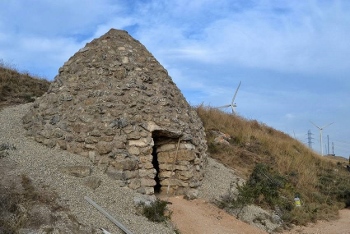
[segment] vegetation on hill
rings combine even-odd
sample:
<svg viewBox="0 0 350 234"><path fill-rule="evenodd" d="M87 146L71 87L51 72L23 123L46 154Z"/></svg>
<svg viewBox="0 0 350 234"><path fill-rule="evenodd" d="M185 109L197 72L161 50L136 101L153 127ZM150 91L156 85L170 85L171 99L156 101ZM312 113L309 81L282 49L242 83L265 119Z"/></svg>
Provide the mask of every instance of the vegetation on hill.
<svg viewBox="0 0 350 234"><path fill-rule="evenodd" d="M250 203L274 210L279 214L286 223L303 224L321 219L331 219L337 217L339 209L350 205L350 175L346 168L346 161L330 160L317 154L298 141L284 133L267 126L254 120L248 120L236 115L231 115L214 108L200 106L196 108L206 130L209 152L211 157L234 169L242 176L247 179L247 183L239 188L240 194L236 200L224 201L226 206L235 207ZM217 132L221 132L229 135L228 144L221 144L214 141ZM294 199L296 196L300 198L302 206L295 207Z"/></svg>
<svg viewBox="0 0 350 234"><path fill-rule="evenodd" d="M27 73L20 73L10 66L5 64L0 59L0 107L23 103L31 102L35 100L35 98L40 96L47 91L50 84L47 80L41 78L33 77Z"/></svg>

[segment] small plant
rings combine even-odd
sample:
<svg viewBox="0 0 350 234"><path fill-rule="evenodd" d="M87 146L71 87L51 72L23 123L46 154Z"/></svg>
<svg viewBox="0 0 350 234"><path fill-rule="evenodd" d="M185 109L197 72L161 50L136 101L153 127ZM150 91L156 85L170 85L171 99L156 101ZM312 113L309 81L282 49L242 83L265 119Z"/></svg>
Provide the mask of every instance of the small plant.
<svg viewBox="0 0 350 234"><path fill-rule="evenodd" d="M16 148L13 144L7 143L4 143L0 144L0 151L9 150L16 150Z"/></svg>
<svg viewBox="0 0 350 234"><path fill-rule="evenodd" d="M143 211L143 215L145 215L150 221L155 222L162 222L166 221L170 219L171 213L167 208L167 202L159 199L157 199L157 200L151 203L149 204L151 205L142 204Z"/></svg>
<svg viewBox="0 0 350 234"><path fill-rule="evenodd" d="M0 233L19 233L20 229L29 227L33 228L37 228L46 221L39 219L41 218L29 214L33 206L38 205L47 206L54 212L59 206L62 211L62 207L55 202L58 197L55 191L50 191L46 189L42 188L39 189L35 187L32 180L28 177L29 176L22 174L19 181L22 189L18 189L14 181L9 187L5 187L4 185L0 183Z"/></svg>
<svg viewBox="0 0 350 234"><path fill-rule="evenodd" d="M266 165L264 164L257 164L252 173L249 179L246 184L238 188L239 194L237 199L235 203L240 205L246 205L252 203L254 203L272 208L280 203L280 194L279 190L283 188L285 184L285 179Z"/></svg>

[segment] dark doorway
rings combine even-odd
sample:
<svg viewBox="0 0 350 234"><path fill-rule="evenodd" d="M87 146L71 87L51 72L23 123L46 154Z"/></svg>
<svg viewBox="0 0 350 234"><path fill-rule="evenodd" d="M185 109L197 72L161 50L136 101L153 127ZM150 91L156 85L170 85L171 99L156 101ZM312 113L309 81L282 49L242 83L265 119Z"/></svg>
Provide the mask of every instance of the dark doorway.
<svg viewBox="0 0 350 234"><path fill-rule="evenodd" d="M154 145L152 151L152 162L153 166L156 171L156 174L154 179L156 183L154 187L154 192L157 193L161 193L162 186L161 185L161 180L159 177L160 170L159 165L157 149L163 145L166 144L175 144L177 143L180 136L179 134L172 132L164 130L156 130L152 132L152 136L154 143Z"/></svg>
<svg viewBox="0 0 350 234"><path fill-rule="evenodd" d="M153 166L156 171L156 174L154 180L155 178L156 185L154 187L154 192L156 193L160 193L161 191L161 186L159 176L159 164L156 150L157 150L156 146L157 145L153 146L152 157L153 155L152 162Z"/></svg>

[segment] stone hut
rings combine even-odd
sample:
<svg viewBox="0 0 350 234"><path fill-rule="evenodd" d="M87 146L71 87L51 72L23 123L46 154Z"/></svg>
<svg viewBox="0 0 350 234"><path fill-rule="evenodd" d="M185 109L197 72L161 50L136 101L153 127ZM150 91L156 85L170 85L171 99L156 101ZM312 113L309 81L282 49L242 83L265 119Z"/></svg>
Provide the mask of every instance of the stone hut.
<svg viewBox="0 0 350 234"><path fill-rule="evenodd" d="M103 36L90 42L76 53L62 66L50 87L49 91L35 101L29 112L23 118L23 122L28 134L37 141L49 147L57 147L87 157L96 165L95 169L105 170L108 175L118 181L121 186L127 186L141 193L150 194L167 191L171 194L183 194L201 185L206 158L206 144L204 128L197 114L186 101L184 97L164 68L140 42L134 39L125 31L112 29Z"/></svg>

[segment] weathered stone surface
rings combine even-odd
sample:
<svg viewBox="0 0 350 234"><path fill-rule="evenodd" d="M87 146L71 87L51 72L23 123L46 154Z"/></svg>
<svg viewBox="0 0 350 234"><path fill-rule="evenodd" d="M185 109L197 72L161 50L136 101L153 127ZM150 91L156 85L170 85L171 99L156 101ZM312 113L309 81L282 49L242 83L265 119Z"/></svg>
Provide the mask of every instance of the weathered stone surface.
<svg viewBox="0 0 350 234"><path fill-rule="evenodd" d="M100 154L106 154L112 151L113 147L113 143L109 142L101 141L99 141L96 146L96 148Z"/></svg>
<svg viewBox="0 0 350 234"><path fill-rule="evenodd" d="M118 170L136 170L138 166L138 162L134 160L126 159L127 160L114 161L110 163L113 166Z"/></svg>
<svg viewBox="0 0 350 234"><path fill-rule="evenodd" d="M196 199L198 196L198 190L196 189L188 189L185 193L185 199L190 200Z"/></svg>
<svg viewBox="0 0 350 234"><path fill-rule="evenodd" d="M166 186L170 184L170 185L175 186L173 185L178 186L187 187L188 185L189 184L178 179L164 179L161 183L161 184Z"/></svg>
<svg viewBox="0 0 350 234"><path fill-rule="evenodd" d="M136 195L134 198L134 202L135 206L143 205L148 206L152 205L151 204L157 200L157 198L153 195L154 196L142 195Z"/></svg>
<svg viewBox="0 0 350 234"><path fill-rule="evenodd" d="M88 187L89 187L94 190L98 188L99 187L101 183L101 179L100 179L97 177L87 177L84 182L84 184Z"/></svg>
<svg viewBox="0 0 350 234"><path fill-rule="evenodd" d="M71 175L77 177L86 177L92 174L92 169L88 166L69 166L67 167L63 167L60 169L63 173Z"/></svg>
<svg viewBox="0 0 350 234"><path fill-rule="evenodd" d="M122 173L124 173L124 178L128 180L128 179L132 179L137 177L139 173L139 172L135 170L131 171L126 170Z"/></svg>
<svg viewBox="0 0 350 234"><path fill-rule="evenodd" d="M158 175L162 185L167 184L166 180L173 171L179 177L177 182L171 185L170 191L185 191L189 185L187 180L192 179L191 175L199 181L198 186L203 176L202 170L205 165L207 147L203 125L197 114L186 101L180 90L176 86L167 72L144 46L124 31L112 29L104 35L92 41L73 55L59 70L47 93L41 97L37 98L29 112L23 118L23 122L28 134L37 141L50 147L57 147L86 157L111 177L119 181L121 185L127 185L131 188L146 194L153 194L155 182L155 165L159 163Z"/></svg>
<svg viewBox="0 0 350 234"><path fill-rule="evenodd" d="M128 152L133 155L139 155L140 154L140 150L139 147L133 146L131 147L129 147Z"/></svg>
<svg viewBox="0 0 350 234"><path fill-rule="evenodd" d="M160 179L165 178L169 178L175 173L171 171L163 171L159 173L159 178L162 178Z"/></svg>
<svg viewBox="0 0 350 234"><path fill-rule="evenodd" d="M140 179L132 179L131 181L130 179L129 188L130 188L135 190L141 187L141 183Z"/></svg>
<svg viewBox="0 0 350 234"><path fill-rule="evenodd" d="M149 169L139 169L139 176L142 177L147 178L147 177L152 179L154 178L156 174L156 170L153 168Z"/></svg>
<svg viewBox="0 0 350 234"><path fill-rule="evenodd" d="M141 179L141 185L147 187L152 187L156 185L156 184L155 180L151 179L148 179L145 178Z"/></svg>
<svg viewBox="0 0 350 234"><path fill-rule="evenodd" d="M175 150L177 146L175 143L173 144L164 144L158 147L157 148L157 152L168 152L170 150Z"/></svg>
<svg viewBox="0 0 350 234"><path fill-rule="evenodd" d="M196 157L196 155L194 151L184 150L177 150L179 151L166 152L162 152L158 153L158 159L159 163L172 163L175 161L191 161L195 159Z"/></svg>
<svg viewBox="0 0 350 234"><path fill-rule="evenodd" d="M187 170L185 171L179 171L177 174L177 178L181 179L182 180L188 180L193 177L194 173L191 171L187 171Z"/></svg>
<svg viewBox="0 0 350 234"><path fill-rule="evenodd" d="M141 138L143 139L135 140L130 140L129 143L130 146L143 147L149 146L149 145L153 146L153 141L150 140L146 138Z"/></svg>
<svg viewBox="0 0 350 234"><path fill-rule="evenodd" d="M125 178L123 172L124 171L119 170L112 166L109 166L107 169L106 174L113 179L118 180L125 180Z"/></svg>

